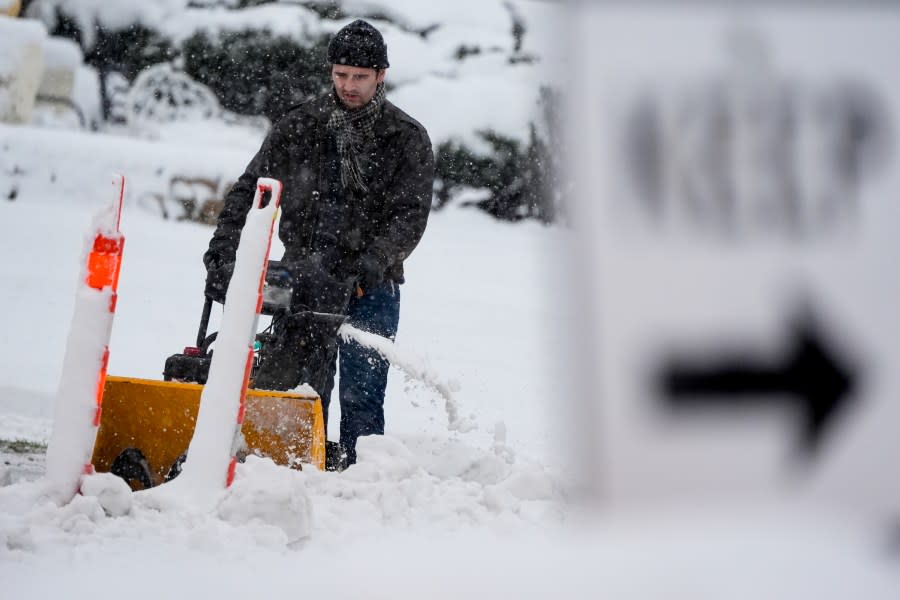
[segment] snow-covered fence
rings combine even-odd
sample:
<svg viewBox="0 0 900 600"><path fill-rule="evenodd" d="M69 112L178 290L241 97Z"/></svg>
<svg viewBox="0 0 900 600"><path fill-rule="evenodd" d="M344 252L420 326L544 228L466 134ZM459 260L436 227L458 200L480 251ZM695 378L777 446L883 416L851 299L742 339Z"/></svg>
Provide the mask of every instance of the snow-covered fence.
<svg viewBox="0 0 900 600"><path fill-rule="evenodd" d="M169 177L168 192L148 191L142 195L140 201L142 205L152 211L159 211L163 219L188 220L208 224L214 224L219 213L223 207L225 194L229 191L234 182L222 176L208 176L185 173L174 173Z"/></svg>

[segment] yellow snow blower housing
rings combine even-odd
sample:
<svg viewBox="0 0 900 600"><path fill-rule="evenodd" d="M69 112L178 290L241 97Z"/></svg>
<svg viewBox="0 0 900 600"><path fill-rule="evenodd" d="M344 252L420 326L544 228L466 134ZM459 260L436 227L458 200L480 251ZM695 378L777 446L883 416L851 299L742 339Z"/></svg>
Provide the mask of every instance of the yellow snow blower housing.
<svg viewBox="0 0 900 600"><path fill-rule="evenodd" d="M92 463L97 471L109 472L115 460L129 448L139 448L148 463L153 485L162 483L173 464L187 451L195 426L203 386L199 384L108 376L106 380L100 425L95 444ZM304 463L325 470L325 438L321 402L316 395L305 396L295 393L248 389L242 432L249 453L270 458L277 464L298 468ZM132 487L146 487L132 481Z"/></svg>

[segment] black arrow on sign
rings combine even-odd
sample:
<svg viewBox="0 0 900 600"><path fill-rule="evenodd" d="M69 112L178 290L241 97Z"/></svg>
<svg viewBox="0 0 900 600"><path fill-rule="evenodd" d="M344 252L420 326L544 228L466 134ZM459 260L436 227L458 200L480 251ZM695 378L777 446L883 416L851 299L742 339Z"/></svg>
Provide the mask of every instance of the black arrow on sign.
<svg viewBox="0 0 900 600"><path fill-rule="evenodd" d="M802 416L799 448L810 457L820 448L823 436L851 399L855 384L856 375L817 335L815 324L808 315L797 320L791 328L793 343L785 354L769 364L744 352L718 353L715 359L707 361L672 359L659 372L659 386L663 403L672 410L700 409L707 410L718 407L735 407L771 403L792 403Z"/></svg>

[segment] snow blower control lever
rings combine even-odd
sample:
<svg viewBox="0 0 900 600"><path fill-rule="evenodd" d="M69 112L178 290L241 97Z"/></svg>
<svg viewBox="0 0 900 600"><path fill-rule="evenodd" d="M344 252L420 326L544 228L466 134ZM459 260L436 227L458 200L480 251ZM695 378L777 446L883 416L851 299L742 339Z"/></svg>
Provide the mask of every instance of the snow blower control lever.
<svg viewBox="0 0 900 600"><path fill-rule="evenodd" d="M208 335L208 329L213 303L217 302L224 305L227 288L233 271L233 262L211 271L206 282L205 297L195 346L185 347L183 353L172 355L166 359L163 375L164 380L205 384L208 374L212 356L211 345L217 337L217 332ZM269 261L263 292L263 302L261 314L276 317L289 314L293 290L291 272L278 261ZM266 343L272 335L264 332L256 335L258 344Z"/></svg>

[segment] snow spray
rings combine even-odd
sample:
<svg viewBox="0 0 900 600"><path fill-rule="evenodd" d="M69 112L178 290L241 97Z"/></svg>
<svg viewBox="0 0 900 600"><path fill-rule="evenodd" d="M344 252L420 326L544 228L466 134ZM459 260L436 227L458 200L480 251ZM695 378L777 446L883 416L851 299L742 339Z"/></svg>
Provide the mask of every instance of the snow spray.
<svg viewBox="0 0 900 600"><path fill-rule="evenodd" d="M345 342L352 340L358 343L362 346L376 351L393 366L398 368L410 377L420 381L443 397L445 409L448 417L448 429L464 433L474 430L477 426L470 420L460 416L459 406L452 393L459 391L459 386L457 382L443 380L440 375L429 369L419 360L403 355L391 340L370 332L363 331L345 323L340 328L338 333Z"/></svg>

